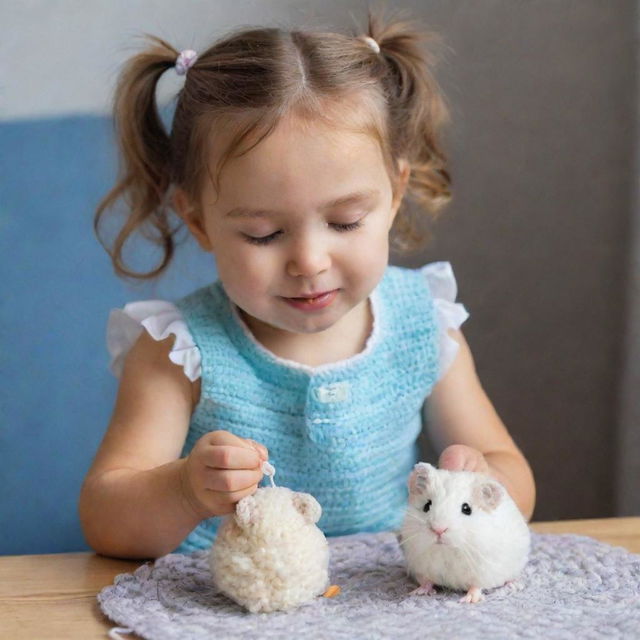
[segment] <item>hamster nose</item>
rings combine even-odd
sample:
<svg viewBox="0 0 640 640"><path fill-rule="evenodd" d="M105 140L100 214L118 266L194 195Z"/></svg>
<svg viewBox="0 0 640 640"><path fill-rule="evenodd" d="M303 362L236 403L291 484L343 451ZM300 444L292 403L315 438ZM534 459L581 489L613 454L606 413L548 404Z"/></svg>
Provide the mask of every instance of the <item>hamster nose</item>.
<svg viewBox="0 0 640 640"><path fill-rule="evenodd" d="M439 537L449 528L437 528L431 527L432 531L437 534L438 538Z"/></svg>

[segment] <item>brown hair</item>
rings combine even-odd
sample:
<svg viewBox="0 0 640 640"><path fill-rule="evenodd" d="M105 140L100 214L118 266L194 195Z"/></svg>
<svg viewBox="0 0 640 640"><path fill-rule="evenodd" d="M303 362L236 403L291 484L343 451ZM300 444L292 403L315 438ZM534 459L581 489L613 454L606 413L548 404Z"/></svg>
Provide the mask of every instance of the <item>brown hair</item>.
<svg viewBox="0 0 640 640"><path fill-rule="evenodd" d="M93 223L96 235L106 249L119 276L143 279L156 277L168 266L175 248L175 234L181 225L171 228L169 194L171 185L180 186L195 203L205 173L210 172L206 158L211 133L219 123L232 124L233 136L211 177L218 191L220 173L227 159L247 152L267 136L284 116L290 113L370 133L378 139L395 194L399 158L407 158L411 168L406 194L418 204L417 216L403 201L392 227L391 243L398 250L412 250L423 244L427 234L420 222L426 212L432 218L450 198L450 178L437 137L440 127L450 120L446 102L431 71L435 59L425 44L439 40L438 35L418 27L414 20L388 19L369 8L367 34L348 36L336 33L260 28L234 31L203 52L187 73L184 86L178 95L170 134L163 127L155 100L156 85L163 72L174 66L179 52L159 37L149 36L150 47L128 60L119 78L114 101L114 118L120 150L121 166L117 183L98 205ZM137 230L163 250L162 262L148 273L130 271L122 256L126 240ZM110 249L100 237L100 224L105 212L122 198L128 206L128 214ZM380 47L379 54L363 39L368 34ZM358 101L359 109L348 109L350 99ZM240 146L249 140L253 143L240 153Z"/></svg>

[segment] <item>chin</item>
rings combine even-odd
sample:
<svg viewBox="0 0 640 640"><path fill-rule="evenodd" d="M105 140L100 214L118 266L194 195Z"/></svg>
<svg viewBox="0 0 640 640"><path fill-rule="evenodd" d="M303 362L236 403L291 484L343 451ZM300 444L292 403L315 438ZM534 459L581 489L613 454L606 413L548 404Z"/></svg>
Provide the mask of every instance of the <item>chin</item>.
<svg viewBox="0 0 640 640"><path fill-rule="evenodd" d="M275 317L271 317L270 314L251 314L244 311L242 314L244 322L249 326L256 322L273 330L297 334L312 334L321 332L329 328L334 325L336 321L335 317L321 316L303 318L297 317L287 318L283 318L281 313Z"/></svg>
<svg viewBox="0 0 640 640"><path fill-rule="evenodd" d="M336 323L336 319L314 318L310 318L305 321L299 322L294 322L287 325L277 326L281 329L292 333L305 334L313 334L323 332L331 327Z"/></svg>
<svg viewBox="0 0 640 640"><path fill-rule="evenodd" d="M329 329L337 323L348 314L352 310L337 306L334 308L328 308L312 314L305 315L305 312L297 311L294 309L287 309L284 315L280 314L278 319L271 325L291 333L310 334L319 333Z"/></svg>

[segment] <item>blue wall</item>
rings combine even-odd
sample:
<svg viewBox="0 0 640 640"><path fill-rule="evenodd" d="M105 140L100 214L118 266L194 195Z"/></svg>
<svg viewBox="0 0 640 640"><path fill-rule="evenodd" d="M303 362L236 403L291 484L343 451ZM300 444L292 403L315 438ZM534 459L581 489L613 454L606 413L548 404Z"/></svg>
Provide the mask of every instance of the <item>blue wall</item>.
<svg viewBox="0 0 640 640"><path fill-rule="evenodd" d="M180 247L170 272L154 283L130 284L115 277L108 256L95 237L92 224L95 206L115 179L116 162L109 118L85 116L0 123L0 268L2 286L0 304L0 554L48 553L88 549L78 522L77 504L80 487L108 423L117 390L117 381L109 371L105 339L106 322L110 309L136 299L159 298L172 300L215 278L215 265L211 257L201 252L192 240ZM154 254L146 250L147 264L152 265Z"/></svg>

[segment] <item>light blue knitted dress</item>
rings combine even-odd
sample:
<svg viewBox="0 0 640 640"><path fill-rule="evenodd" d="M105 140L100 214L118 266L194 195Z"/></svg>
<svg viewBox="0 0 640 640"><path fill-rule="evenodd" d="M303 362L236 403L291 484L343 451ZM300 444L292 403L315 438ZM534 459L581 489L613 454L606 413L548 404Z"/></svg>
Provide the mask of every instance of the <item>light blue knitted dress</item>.
<svg viewBox="0 0 640 640"><path fill-rule="evenodd" d="M318 524L327 536L394 529L400 526L407 503L407 478L418 457L417 438L421 429L421 408L439 374L438 324L432 296L421 271L390 266L371 296L374 327L363 352L340 362L311 367L278 358L255 340L218 281L198 290L176 302L201 355L201 397L193 413L182 456L187 455L197 440L207 432L222 429L264 444L277 471L277 484L313 494L324 511ZM203 520L175 550L184 553L211 546L220 517Z"/></svg>

